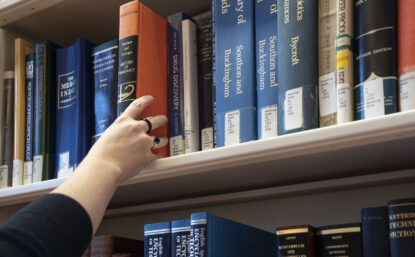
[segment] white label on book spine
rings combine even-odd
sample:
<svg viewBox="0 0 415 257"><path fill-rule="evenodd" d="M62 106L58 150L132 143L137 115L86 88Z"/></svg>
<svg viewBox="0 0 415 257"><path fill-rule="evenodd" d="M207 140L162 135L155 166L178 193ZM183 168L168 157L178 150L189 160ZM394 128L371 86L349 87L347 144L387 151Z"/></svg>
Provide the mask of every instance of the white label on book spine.
<svg viewBox="0 0 415 257"><path fill-rule="evenodd" d="M334 72L324 75L319 78L319 86L320 112L320 116L324 117L332 114L336 113L337 109L336 98L337 100L336 93L335 72Z"/></svg>
<svg viewBox="0 0 415 257"><path fill-rule="evenodd" d="M183 138L180 134L179 136L173 137L170 138L170 143L169 141L170 149L170 155L173 156L177 156L183 154Z"/></svg>
<svg viewBox="0 0 415 257"><path fill-rule="evenodd" d="M304 88L301 87L286 91L286 97L284 103L284 112L285 130L288 130L287 131L301 128L303 125L303 89Z"/></svg>
<svg viewBox="0 0 415 257"><path fill-rule="evenodd" d="M36 155L38 156L34 156L33 165L33 183L41 182L42 181L43 165L43 156L41 155Z"/></svg>
<svg viewBox="0 0 415 257"><path fill-rule="evenodd" d="M229 112L225 114L225 146L233 145L241 143L240 142L240 112L241 111L237 110L235 111Z"/></svg>
<svg viewBox="0 0 415 257"><path fill-rule="evenodd" d="M363 83L364 114L364 118L367 119L373 118L385 115L384 92L383 79L376 79L371 81Z"/></svg>
<svg viewBox="0 0 415 257"><path fill-rule="evenodd" d="M31 161L27 162L24 162L24 183L25 185L30 184L33 182L33 162Z"/></svg>
<svg viewBox="0 0 415 257"><path fill-rule="evenodd" d="M23 161L21 160L13 160L13 170L12 185L14 186L18 186L23 185Z"/></svg>
<svg viewBox="0 0 415 257"><path fill-rule="evenodd" d="M400 99L401 111L406 111L415 109L415 72L410 72L405 74L400 77Z"/></svg>
<svg viewBox="0 0 415 257"><path fill-rule="evenodd" d="M71 176L73 173L73 167L71 167L69 166L70 154L69 152L66 152L59 155L59 165L58 178L65 178Z"/></svg>
<svg viewBox="0 0 415 257"><path fill-rule="evenodd" d="M214 137L213 132L213 127L208 128L202 129L201 134L202 151L205 150L213 149L213 145L214 141L213 142Z"/></svg>
<svg viewBox="0 0 415 257"><path fill-rule="evenodd" d="M261 129L261 133L262 139L274 137L278 136L278 121L277 117L278 117L277 107L278 106L275 105L271 106L265 107L261 109L261 125L262 123Z"/></svg>
<svg viewBox="0 0 415 257"><path fill-rule="evenodd" d="M8 182L9 176L8 171L8 167L7 165L3 165L1 166L0 167L0 189L3 188L9 187L8 186Z"/></svg>
<svg viewBox="0 0 415 257"><path fill-rule="evenodd" d="M186 130L185 131L185 153L190 153L198 151L198 145L196 141L196 133L194 130L190 129Z"/></svg>
<svg viewBox="0 0 415 257"><path fill-rule="evenodd" d="M350 86L346 83L347 84L338 84L337 89L337 124L340 124L352 121L352 116L353 112L352 108L351 95L352 94Z"/></svg>

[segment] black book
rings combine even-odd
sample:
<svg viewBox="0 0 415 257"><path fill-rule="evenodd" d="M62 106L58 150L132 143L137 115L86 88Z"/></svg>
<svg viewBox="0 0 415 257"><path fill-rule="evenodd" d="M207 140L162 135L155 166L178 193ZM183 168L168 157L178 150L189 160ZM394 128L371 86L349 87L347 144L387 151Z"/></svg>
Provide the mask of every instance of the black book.
<svg viewBox="0 0 415 257"><path fill-rule="evenodd" d="M363 257L389 257L390 255L389 239L388 218L388 211L387 207L378 207L376 208L366 208L361 211L362 223L362 239Z"/></svg>
<svg viewBox="0 0 415 257"><path fill-rule="evenodd" d="M336 225L318 228L316 232L316 238L317 256L322 257L331 257L335 256L352 257L362 257L361 223L356 223L354 224L348 224Z"/></svg>

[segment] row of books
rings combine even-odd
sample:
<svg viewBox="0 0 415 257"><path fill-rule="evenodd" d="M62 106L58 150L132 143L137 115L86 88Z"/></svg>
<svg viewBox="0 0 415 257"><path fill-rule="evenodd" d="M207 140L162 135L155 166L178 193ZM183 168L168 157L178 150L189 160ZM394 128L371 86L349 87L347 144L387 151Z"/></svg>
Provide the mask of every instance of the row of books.
<svg viewBox="0 0 415 257"><path fill-rule="evenodd" d="M415 199L401 199L388 202L388 207L368 208L362 210L361 214L362 218L361 223L345 224L315 228L309 225L277 228L276 233L272 233L207 213L198 213L192 214L190 219L144 225L144 257L151 257L157 256L164 257L176 256L187 257L241 257L245 256L282 257L295 256L310 257L316 256L323 257L339 256L356 257L409 257L415 255Z"/></svg>
<svg viewBox="0 0 415 257"><path fill-rule="evenodd" d="M143 241L129 238L122 237L111 235L102 235L93 237L88 247L83 254L82 257L142 257L144 252L144 245Z"/></svg>

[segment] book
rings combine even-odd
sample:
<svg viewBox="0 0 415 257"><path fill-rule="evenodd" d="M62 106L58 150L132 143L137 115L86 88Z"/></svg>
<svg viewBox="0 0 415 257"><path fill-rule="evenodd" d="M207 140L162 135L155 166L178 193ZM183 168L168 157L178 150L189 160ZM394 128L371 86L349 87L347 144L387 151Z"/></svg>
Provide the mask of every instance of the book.
<svg viewBox="0 0 415 257"><path fill-rule="evenodd" d="M95 236L92 240L90 244L90 257L112 257L113 254L128 253L138 254L136 255L142 256L144 249L144 241L138 240L110 235L103 235L101 236Z"/></svg>
<svg viewBox="0 0 415 257"><path fill-rule="evenodd" d="M195 213L191 215L190 248L190 256L193 257L243 257L257 256L266 257L277 257L275 249L277 241L276 235L272 233L243 224L226 219L204 212L202 213Z"/></svg>
<svg viewBox="0 0 415 257"><path fill-rule="evenodd" d="M24 158L25 116L25 103L26 73L26 61L25 59L27 54L34 52L34 45L26 40L19 38L15 39L15 65L14 110L14 127L13 160L13 186L23 185L24 181Z"/></svg>
<svg viewBox="0 0 415 257"><path fill-rule="evenodd" d="M171 222L163 222L161 223L148 224L144 226L144 256L147 257L171 257Z"/></svg>
<svg viewBox="0 0 415 257"><path fill-rule="evenodd" d="M390 247L390 257L410 257L414 255L415 249L415 231L414 227L415 221L415 199L413 198L411 199L401 199L393 200L388 203L389 231Z"/></svg>
<svg viewBox="0 0 415 257"><path fill-rule="evenodd" d="M400 102L399 106L400 111L415 110L415 53L412 48L415 44L415 27L412 25L415 24L415 17L413 14L415 11L415 2L410 0L398 0L398 16L398 61L400 81L399 88Z"/></svg>
<svg viewBox="0 0 415 257"><path fill-rule="evenodd" d="M92 135L92 145L96 142L108 127L114 122L117 117L117 106L118 74L118 40L111 40L93 48L92 53L93 85L94 83L94 112L93 117L94 123Z"/></svg>
<svg viewBox="0 0 415 257"><path fill-rule="evenodd" d="M337 225L322 227L316 229L316 242L317 256L322 257L339 256L358 257L362 257L362 249L361 226L360 222L353 224L347 224Z"/></svg>
<svg viewBox="0 0 415 257"><path fill-rule="evenodd" d="M188 219L184 220L180 220L172 221L171 224L171 256L190 257L190 221L191 220Z"/></svg>
<svg viewBox="0 0 415 257"><path fill-rule="evenodd" d="M3 75L3 83L1 83L2 97L1 102L2 110L0 118L1 122L1 126L0 131L2 140L2 144L0 146L2 155L0 157L1 162L0 165L0 188L4 188L12 186L12 179L13 157L12 153L13 151L13 136L14 106L14 71L6 71Z"/></svg>
<svg viewBox="0 0 415 257"><path fill-rule="evenodd" d="M212 78L213 51L212 44L212 23L211 14L209 13L208 15L197 20L196 19L197 31L198 75L199 111L200 146L202 151L214 148L213 107L212 92L213 91L212 84L213 83Z"/></svg>
<svg viewBox="0 0 415 257"><path fill-rule="evenodd" d="M49 41L43 41L35 44L35 73L34 90L35 94L34 103L34 131L33 154L33 183L45 180L52 179L55 177L55 138L56 106L56 53L57 45Z"/></svg>
<svg viewBox="0 0 415 257"><path fill-rule="evenodd" d="M35 53L30 54L26 55L26 80L25 95L26 99L25 104L26 108L25 117L25 126L24 149L24 184L31 184L33 181L33 134L34 112L34 69Z"/></svg>
<svg viewBox="0 0 415 257"><path fill-rule="evenodd" d="M138 1L133 1L120 6L119 54L117 115L120 115L130 103L140 96L151 95L155 98L154 103L143 111L138 119L159 115L168 116L168 80L167 75L168 67L167 48L168 50L167 37L167 21ZM150 132L149 135L157 137L168 137L169 130L168 125ZM165 157L169 156L169 147L167 146L154 151Z"/></svg>
<svg viewBox="0 0 415 257"><path fill-rule="evenodd" d="M215 1L211 1L211 17L212 21L211 21L212 43L212 106L213 128L213 147L216 148L217 143L217 121L216 114L217 110L216 105L216 50L215 29Z"/></svg>
<svg viewBox="0 0 415 257"><path fill-rule="evenodd" d="M223 1L215 0L214 14L215 44L215 71L216 93L216 118L217 122L216 139L216 146L220 147L233 145L250 141L257 139L256 104L255 74L255 57L254 4L254 0L229 0Z"/></svg>
<svg viewBox="0 0 415 257"><path fill-rule="evenodd" d="M56 108L56 124L55 155L55 177L62 178L70 176L74 171L89 151L92 131L92 112L93 108L92 101L93 92L92 79L92 60L91 56L93 44L82 38L78 38L74 44L68 47L57 49L56 54L57 87L56 96L57 105Z"/></svg>
<svg viewBox="0 0 415 257"><path fill-rule="evenodd" d="M277 52L278 48L278 34L277 25L278 21L277 16L277 0L255 1L255 14L256 60L256 78L257 100L257 113L258 135L258 139L263 139L278 136L278 68L277 70L278 62Z"/></svg>
<svg viewBox="0 0 415 257"><path fill-rule="evenodd" d="M354 108L356 120L373 118L397 112L398 108L397 95L398 60L397 59L397 0L375 0L361 1L355 0L354 13L355 11L355 32L356 36L355 41L356 46L355 67Z"/></svg>
<svg viewBox="0 0 415 257"><path fill-rule="evenodd" d="M337 10L337 0L321 0L319 3L319 10L318 15L319 19L318 28L318 42L319 64L319 98L320 128L337 124L337 103L336 80L336 50L335 46L336 34Z"/></svg>
<svg viewBox="0 0 415 257"><path fill-rule="evenodd" d="M318 97L318 10L317 1L278 0L277 4L280 8L281 15L278 15L278 34L280 39L278 43L278 67L279 71L278 110L278 118L279 134L282 135L317 128L319 124Z"/></svg>
<svg viewBox="0 0 415 257"><path fill-rule="evenodd" d="M277 236L277 257L290 256L316 257L315 246L315 229L307 224L303 226L298 226L278 228L276 232Z"/></svg>
<svg viewBox="0 0 415 257"><path fill-rule="evenodd" d="M388 211L387 207L377 207L375 208L368 208L362 209L361 213L362 225L362 248L364 257L390 257L389 236Z"/></svg>

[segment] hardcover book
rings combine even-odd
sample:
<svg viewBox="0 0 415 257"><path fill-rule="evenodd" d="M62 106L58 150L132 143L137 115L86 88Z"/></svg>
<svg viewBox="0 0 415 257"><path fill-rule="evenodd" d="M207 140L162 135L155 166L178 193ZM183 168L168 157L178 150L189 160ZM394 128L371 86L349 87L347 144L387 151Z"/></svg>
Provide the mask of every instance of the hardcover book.
<svg viewBox="0 0 415 257"><path fill-rule="evenodd" d="M319 124L318 97L317 91L318 89L318 5L316 1L278 0L281 15L278 15L278 34L280 39L278 45L278 66L280 77L279 76L278 105L278 123L280 135L302 131L317 128Z"/></svg>
<svg viewBox="0 0 415 257"><path fill-rule="evenodd" d="M163 222L161 223L148 224L144 226L144 257L171 257L171 222Z"/></svg>
<svg viewBox="0 0 415 257"><path fill-rule="evenodd" d="M90 246L90 257L111 257L115 254L126 253L131 253L136 254L139 256L143 256L144 246L144 242L139 240L132 239L126 238L110 235L105 235L101 236L95 236L92 240Z"/></svg>
<svg viewBox="0 0 415 257"><path fill-rule="evenodd" d="M118 40L113 40L108 42L107 42L93 48L92 53L93 80L94 88L94 115L93 113L94 123L91 144L94 144L104 132L114 121L117 117L117 93L118 85L117 87L118 69Z"/></svg>
<svg viewBox="0 0 415 257"><path fill-rule="evenodd" d="M376 208L368 208L362 209L361 213L362 221L362 241L363 257L390 257L389 236L388 211L387 207L378 207Z"/></svg>
<svg viewBox="0 0 415 257"><path fill-rule="evenodd" d="M173 221L171 223L171 256L190 257L190 231L191 227L189 218L185 220L181 220Z"/></svg>
<svg viewBox="0 0 415 257"><path fill-rule="evenodd" d="M274 137L278 135L278 77L278 71L277 67L278 63L277 57L278 35L277 25L278 21L277 16L277 0L255 1L255 22L256 44L256 78L257 100L257 112L258 138L262 139Z"/></svg>
<svg viewBox="0 0 415 257"><path fill-rule="evenodd" d="M216 143L217 147L229 146L250 141L257 139L256 104L255 74L255 55L254 0L227 0L225 1L215 0L214 14L215 46L215 71L216 93L216 118L217 122L216 139Z"/></svg>
<svg viewBox="0 0 415 257"><path fill-rule="evenodd" d="M337 225L318 228L316 231L316 240L317 256L322 257L340 256L355 257L362 257L362 248L361 227L361 223L358 224L351 224Z"/></svg>
<svg viewBox="0 0 415 257"><path fill-rule="evenodd" d="M92 60L91 56L93 45L85 39L79 38L72 46L65 48L57 49L56 55L57 71L57 90L56 99L57 103L56 110L56 134L55 157L55 170L57 178L67 177L71 175L89 151L92 131L92 112L93 108L92 101L92 94L93 90L92 81Z"/></svg>
<svg viewBox="0 0 415 257"><path fill-rule="evenodd" d="M117 112L119 116L130 103L140 96L151 95L155 98L154 103L143 111L138 119L159 115L168 116L168 87L167 72L168 68L167 49L167 21L138 1L133 1L120 7L119 51L118 80L118 93ZM152 136L161 137L168 137L168 125L148 133ZM155 151L165 157L169 156L169 148L166 146Z"/></svg>
<svg viewBox="0 0 415 257"><path fill-rule="evenodd" d="M415 232L414 228L415 220L415 199L413 198L411 199L402 199L390 201L388 204L389 228L390 250L390 257L413 257L415 250Z"/></svg>
<svg viewBox="0 0 415 257"><path fill-rule="evenodd" d="M24 150L25 148L24 157L24 184L31 184L33 181L33 134L34 112L34 69L35 53L30 54L26 55L26 84L25 93L26 99L25 103L26 107L25 120L25 127Z"/></svg>
<svg viewBox="0 0 415 257"><path fill-rule="evenodd" d="M56 94L56 53L57 45L48 41L43 41L35 45L35 84L34 115L34 128L33 157L33 182L39 182L43 180L53 179L55 176L55 150Z"/></svg>
<svg viewBox="0 0 415 257"><path fill-rule="evenodd" d="M250 257L254 256L269 257L277 257L275 249L277 241L276 235L259 229L223 218L206 213L196 213L191 215L190 248L190 257Z"/></svg>
<svg viewBox="0 0 415 257"><path fill-rule="evenodd" d="M314 257L316 256L315 247L315 229L308 225L300 226L280 228L277 229L277 257L291 256Z"/></svg>
<svg viewBox="0 0 415 257"><path fill-rule="evenodd" d="M355 114L355 119L359 120L377 117L397 112L398 108L397 93L398 62L397 57L397 0L369 0L365 1L355 0L355 27L356 35L355 80L354 96Z"/></svg>
<svg viewBox="0 0 415 257"><path fill-rule="evenodd" d="M216 51L215 30L215 1L211 1L211 14L212 22L211 20L212 41L212 105L213 127L213 147L216 148L217 142L217 120L216 115L217 111L216 104Z"/></svg>

